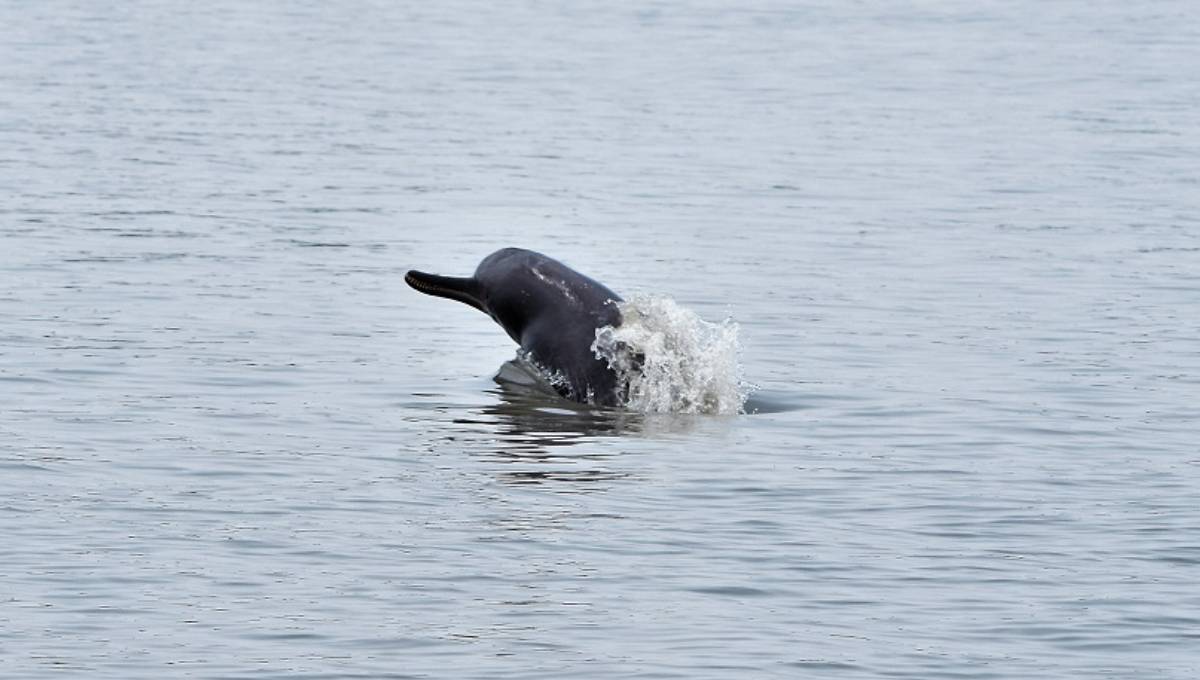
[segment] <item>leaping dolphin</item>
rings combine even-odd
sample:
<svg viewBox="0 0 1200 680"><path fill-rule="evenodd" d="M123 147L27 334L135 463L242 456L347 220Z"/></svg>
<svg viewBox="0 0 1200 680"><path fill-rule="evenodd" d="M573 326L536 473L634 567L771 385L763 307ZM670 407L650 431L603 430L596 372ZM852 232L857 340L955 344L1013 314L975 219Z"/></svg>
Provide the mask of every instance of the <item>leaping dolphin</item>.
<svg viewBox="0 0 1200 680"><path fill-rule="evenodd" d="M416 291L460 301L488 314L519 344L525 356L551 376L551 382L561 395L576 402L613 406L623 402L617 374L591 350L598 328L621 325L621 316L617 304L622 298L602 284L575 271L558 261L536 252L517 248L504 248L486 257L471 277L448 277L413 270L406 273L405 280Z"/></svg>

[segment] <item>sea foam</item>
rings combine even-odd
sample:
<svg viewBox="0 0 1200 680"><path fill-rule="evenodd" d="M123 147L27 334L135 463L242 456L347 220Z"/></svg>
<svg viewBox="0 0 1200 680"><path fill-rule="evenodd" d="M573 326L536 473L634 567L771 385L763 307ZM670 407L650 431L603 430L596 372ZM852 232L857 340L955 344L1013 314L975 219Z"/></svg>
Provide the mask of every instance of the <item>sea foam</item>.
<svg viewBox="0 0 1200 680"><path fill-rule="evenodd" d="M620 383L627 386L626 408L647 413L681 413L736 414L742 412L750 387L742 378L737 324L729 319L712 324L668 297L637 294L619 304L623 322L617 327L607 326L598 329L591 349L617 373Z"/></svg>

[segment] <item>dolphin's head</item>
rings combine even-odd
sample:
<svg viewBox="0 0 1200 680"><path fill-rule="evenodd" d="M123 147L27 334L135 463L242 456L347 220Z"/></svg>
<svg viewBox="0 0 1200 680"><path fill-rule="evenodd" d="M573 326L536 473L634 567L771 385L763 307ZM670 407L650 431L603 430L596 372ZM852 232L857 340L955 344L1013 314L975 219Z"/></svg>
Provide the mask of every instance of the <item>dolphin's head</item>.
<svg viewBox="0 0 1200 680"><path fill-rule="evenodd" d="M476 282L484 310L518 343L531 320L537 317L541 309L547 304L547 300L531 273L541 255L520 248L504 248L493 253L482 260L472 278Z"/></svg>
<svg viewBox="0 0 1200 680"><path fill-rule="evenodd" d="M540 337L574 333L587 356L592 356L587 348L594 339L595 327L620 324L620 315L614 303L622 298L600 284L539 253L519 248L503 248L484 258L471 277L450 277L409 270L404 279L410 286L423 293L460 301L486 313L503 328L512 339L523 346L526 333L532 329Z"/></svg>
<svg viewBox="0 0 1200 680"><path fill-rule="evenodd" d="M452 277L411 270L405 276L406 283L420 292L459 301L485 312L519 343L529 320L536 311L529 287L525 283L531 278L523 273L530 265L529 251L513 248L507 248L496 252L484 259L472 277Z"/></svg>

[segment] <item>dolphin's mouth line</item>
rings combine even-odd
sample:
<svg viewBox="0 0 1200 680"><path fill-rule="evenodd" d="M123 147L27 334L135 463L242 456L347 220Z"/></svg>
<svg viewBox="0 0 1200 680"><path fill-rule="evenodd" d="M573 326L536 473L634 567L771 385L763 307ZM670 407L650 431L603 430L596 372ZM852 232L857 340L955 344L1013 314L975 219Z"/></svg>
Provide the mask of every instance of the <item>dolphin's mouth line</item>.
<svg viewBox="0 0 1200 680"><path fill-rule="evenodd" d="M457 291L452 291L448 288L423 281L419 279L411 273L405 274L405 281L412 287L422 292L430 294L446 295L455 294Z"/></svg>
<svg viewBox="0 0 1200 680"><path fill-rule="evenodd" d="M483 310L482 302L468 291L463 289L447 286L425 278L435 276L419 272L411 271L405 274L405 282L415 289L426 294L452 299L462 302L478 309ZM463 280L455 280L460 283Z"/></svg>

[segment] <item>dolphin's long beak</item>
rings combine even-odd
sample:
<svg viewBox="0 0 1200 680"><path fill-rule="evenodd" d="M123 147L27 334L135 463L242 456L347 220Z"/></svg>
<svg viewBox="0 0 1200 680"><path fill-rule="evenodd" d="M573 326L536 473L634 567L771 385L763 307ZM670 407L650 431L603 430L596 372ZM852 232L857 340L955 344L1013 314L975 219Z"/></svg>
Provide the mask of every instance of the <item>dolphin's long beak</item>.
<svg viewBox="0 0 1200 680"><path fill-rule="evenodd" d="M405 282L416 290L426 294L452 299L462 302L485 312L478 285L474 278L448 277L412 270L405 275Z"/></svg>

